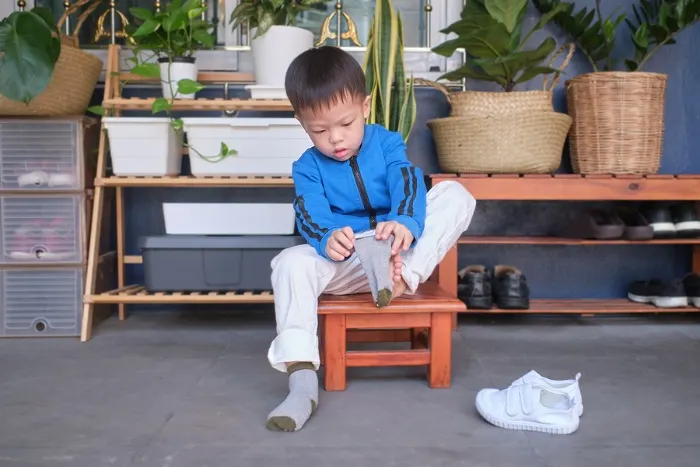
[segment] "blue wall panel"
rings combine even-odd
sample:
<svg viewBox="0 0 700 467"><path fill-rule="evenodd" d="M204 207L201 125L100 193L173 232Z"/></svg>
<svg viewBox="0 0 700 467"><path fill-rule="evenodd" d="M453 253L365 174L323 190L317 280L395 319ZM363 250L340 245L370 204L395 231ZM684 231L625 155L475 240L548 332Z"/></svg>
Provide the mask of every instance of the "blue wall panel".
<svg viewBox="0 0 700 467"><path fill-rule="evenodd" d="M521 268L530 280L533 297L565 298L582 297L599 298L624 296L627 284L633 280L655 277L666 279L681 276L690 269L690 248L686 246L603 246L598 247L470 245L460 247L460 265L473 264L510 264ZM651 60L646 70L669 73L666 113L666 130L661 173L700 173L700 159L696 156L700 143L700 64L692 50L700 48L700 27L682 33L677 44L665 48ZM184 201L287 202L293 198L293 189L205 189L163 188L159 189L128 189L126 196L127 252L133 254L138 253L138 238L145 235L162 234L164 230L161 203L165 201ZM578 210L590 206L584 203L498 202L481 202L478 207L470 234L551 234ZM417 91L419 114L409 144L409 158L428 173L439 172L433 139L425 123L430 119L447 115L448 107L444 97L433 89L424 88ZM578 53L565 72L570 76L589 71L586 63ZM562 79L555 90L555 108L560 111L567 111ZM630 8L630 2L623 0L603 1L604 13L617 7ZM624 25L620 33L619 52L632 50ZM140 266L129 267L129 282L141 281ZM524 85L521 90L540 88L542 82L538 79ZM469 83L472 89L495 89L485 83ZM560 171L571 171L566 153ZM560 44L565 40L556 33L556 26L543 33L555 33ZM533 10L528 18L529 25L537 20L537 13ZM576 2L581 5L592 6L593 0ZM100 88L94 97L97 102L103 93ZM214 89L206 92L221 93Z"/></svg>

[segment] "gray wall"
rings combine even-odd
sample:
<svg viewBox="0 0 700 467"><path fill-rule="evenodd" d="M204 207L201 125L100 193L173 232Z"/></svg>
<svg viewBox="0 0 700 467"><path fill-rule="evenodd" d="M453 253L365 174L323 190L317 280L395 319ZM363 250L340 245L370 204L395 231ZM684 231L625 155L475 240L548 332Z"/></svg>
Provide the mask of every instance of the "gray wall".
<svg viewBox="0 0 700 467"><path fill-rule="evenodd" d="M460 247L460 264L510 264L519 267L528 277L534 298L590 298L623 297L629 281L654 277L665 279L682 276L690 269L690 248L685 246L611 246L589 247L555 246L484 246L471 245ZM692 50L700 48L700 27L682 33L676 45L666 47L652 59L646 70L669 73L666 113L666 129L662 173L700 173L700 161L696 155L700 142L700 86L700 64ZM293 196L293 189L185 189L164 188L160 189L129 189L126 195L127 253L138 254L138 238L145 235L155 235L164 233L161 203L167 201L289 202ZM484 202L479 203L470 234L547 234L553 232L577 210L589 207L585 203L523 202ZM409 145L409 158L428 172L439 172L432 137L425 123L428 119L447 115L448 107L442 95L431 89L419 89L417 93L419 113ZM570 76L589 71L585 62L577 55L566 71ZM557 110L566 112L563 85L561 81L555 92L555 106ZM141 267L131 265L128 269L128 282L140 282ZM624 0L603 1L604 13L618 6L626 9L628 2ZM624 25L621 30L620 48L623 53L631 48ZM542 85L539 78L520 89L535 89ZM559 171L570 172L568 153ZM590 7L593 0L576 2ZM536 21L537 14L533 12L528 21ZM100 88L96 93L96 101L103 92ZM475 83L472 87L483 88L483 84ZM220 90L212 89L207 92L218 94ZM138 94L155 92L140 90ZM558 36L559 43L565 42Z"/></svg>

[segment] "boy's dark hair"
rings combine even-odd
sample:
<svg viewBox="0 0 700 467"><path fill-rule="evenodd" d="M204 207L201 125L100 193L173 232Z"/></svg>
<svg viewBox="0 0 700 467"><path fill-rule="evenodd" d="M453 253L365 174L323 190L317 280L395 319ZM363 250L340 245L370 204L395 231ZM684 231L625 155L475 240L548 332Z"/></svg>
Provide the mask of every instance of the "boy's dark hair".
<svg viewBox="0 0 700 467"><path fill-rule="evenodd" d="M285 82L286 93L295 111L306 110L314 111L347 98L363 97L367 96L365 76L361 66L350 54L337 47L329 46L322 47L309 49L295 58L290 65L286 73Z"/></svg>

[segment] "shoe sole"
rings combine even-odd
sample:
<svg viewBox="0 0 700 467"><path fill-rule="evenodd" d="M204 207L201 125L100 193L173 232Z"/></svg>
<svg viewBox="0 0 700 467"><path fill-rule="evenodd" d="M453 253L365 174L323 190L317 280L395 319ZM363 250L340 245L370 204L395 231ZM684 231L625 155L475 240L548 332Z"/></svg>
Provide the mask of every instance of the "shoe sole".
<svg viewBox="0 0 700 467"><path fill-rule="evenodd" d="M487 421L493 425L501 428L520 431L531 431L551 434L564 435L568 435L576 432L579 427L579 420L569 426L561 426L559 427L539 424L534 422L516 421L504 421L491 416L485 413L485 412L477 402L476 406L478 413Z"/></svg>
<svg viewBox="0 0 700 467"><path fill-rule="evenodd" d="M629 293L628 294L628 299L634 302L639 303L652 304L659 308L677 308L688 307L689 305L688 297L668 297L646 296L641 296Z"/></svg>
<svg viewBox="0 0 700 467"><path fill-rule="evenodd" d="M675 223L675 228L677 236L681 237L692 238L696 237L700 235L700 221L687 221L683 222Z"/></svg>
<svg viewBox="0 0 700 467"><path fill-rule="evenodd" d="M500 309L529 309L530 307L529 298L501 298L496 300L497 307Z"/></svg>
<svg viewBox="0 0 700 467"><path fill-rule="evenodd" d="M692 306L696 308L700 308L700 297L687 297L689 302Z"/></svg>
<svg viewBox="0 0 700 467"><path fill-rule="evenodd" d="M493 305L491 297L461 297L461 300L464 302L468 309L491 309Z"/></svg>
<svg viewBox="0 0 700 467"><path fill-rule="evenodd" d="M676 225L673 223L653 223L649 225L652 227L653 231L654 238L672 238L676 236Z"/></svg>

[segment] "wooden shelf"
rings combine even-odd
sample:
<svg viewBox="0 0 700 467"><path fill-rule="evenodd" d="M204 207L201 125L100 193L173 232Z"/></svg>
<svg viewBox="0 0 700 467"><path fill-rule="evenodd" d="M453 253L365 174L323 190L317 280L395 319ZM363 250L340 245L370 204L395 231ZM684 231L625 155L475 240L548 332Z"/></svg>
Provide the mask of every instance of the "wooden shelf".
<svg viewBox="0 0 700 467"><path fill-rule="evenodd" d="M97 178L95 182L95 186L122 187L293 187L293 182L291 177L273 176L233 176L211 177L178 176L174 177L145 177L123 176L113 176L105 178Z"/></svg>
<svg viewBox="0 0 700 467"><path fill-rule="evenodd" d="M477 200L517 200L540 201L606 201L610 200L627 201L693 200L700 200L700 175L651 175L647 176L617 175L592 175L586 176L578 174L527 174L523 175L513 174L434 174L429 176L433 186L440 182L450 180L460 182Z"/></svg>
<svg viewBox="0 0 700 467"><path fill-rule="evenodd" d="M267 303L273 303L273 297L271 291L257 292L174 292L170 293L162 292L153 293L146 291L144 287L139 285L132 285L99 294L85 296L85 303L98 304L180 304L195 303L199 304L236 303L240 304Z"/></svg>
<svg viewBox="0 0 700 467"><path fill-rule="evenodd" d="M246 110L269 111L292 111L291 103L287 100L277 99L230 99L216 98L212 99L199 98L190 100L184 99L178 99L174 100L171 110L176 111L229 111ZM126 110L143 110L150 111L152 107L155 98L130 98L116 97L103 100L103 107L107 109Z"/></svg>
<svg viewBox="0 0 700 467"><path fill-rule="evenodd" d="M530 303L530 309L524 310L503 310L495 307L489 310L469 309L467 313L474 314L478 313L489 314L574 314L583 315L606 314L655 313L681 313L700 312L700 309L692 307L674 308L658 308L652 305L636 303L625 299L533 299Z"/></svg>
<svg viewBox="0 0 700 467"><path fill-rule="evenodd" d="M572 245L576 246L615 245L700 245L700 238L687 238L655 239L642 241L638 241L621 239L601 240L534 236L462 236L458 241L459 244L502 244L523 245L527 244L544 245Z"/></svg>

